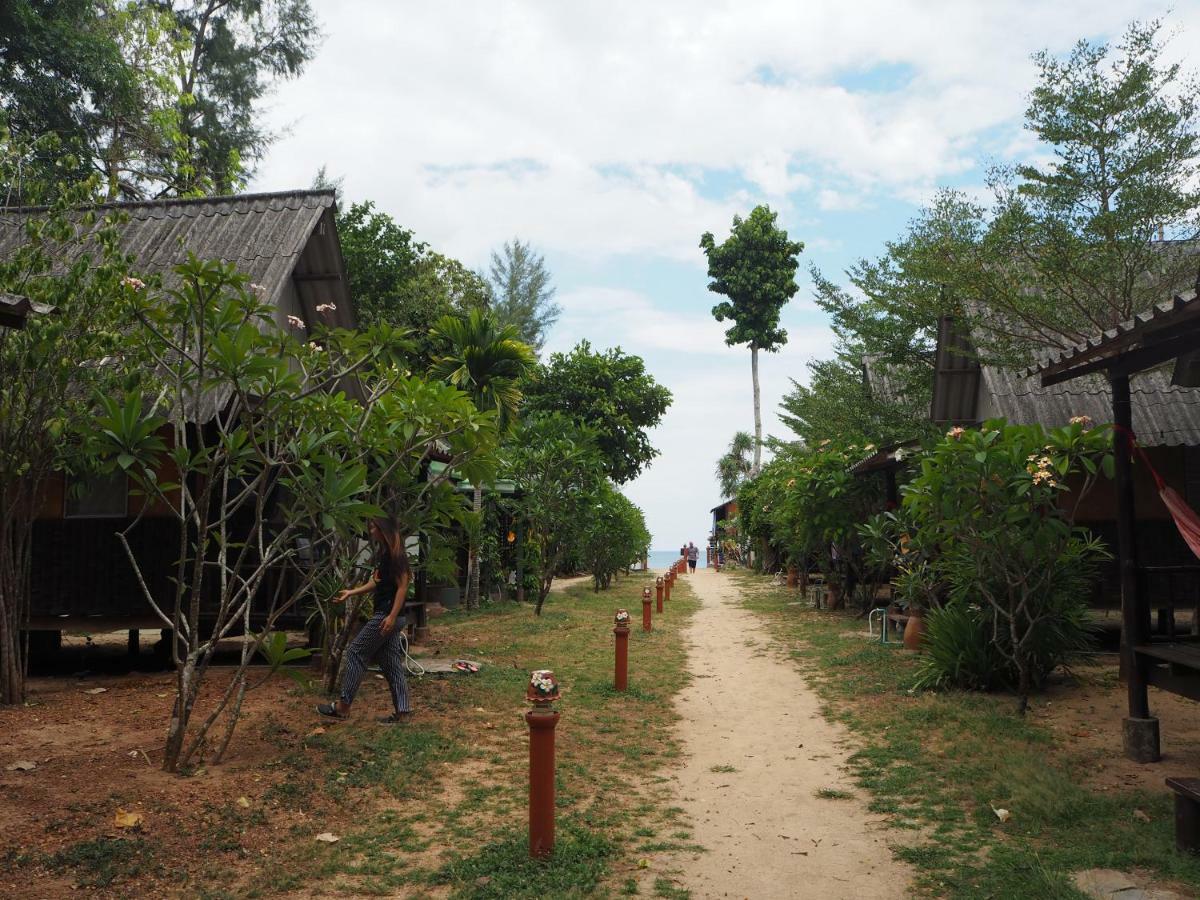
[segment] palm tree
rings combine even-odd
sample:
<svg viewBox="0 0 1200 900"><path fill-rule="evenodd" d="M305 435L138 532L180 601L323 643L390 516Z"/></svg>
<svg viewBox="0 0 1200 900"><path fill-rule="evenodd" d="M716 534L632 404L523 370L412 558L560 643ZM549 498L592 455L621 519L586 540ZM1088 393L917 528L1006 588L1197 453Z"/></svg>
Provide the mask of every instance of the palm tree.
<svg viewBox="0 0 1200 900"><path fill-rule="evenodd" d="M501 326L490 311L475 309L465 317L444 316L435 324L430 336L440 352L435 354L429 371L431 376L444 380L468 394L478 409L497 411L501 433L505 433L515 420L522 397L520 382L537 362L533 350L521 340L515 326ZM466 604L468 608L477 608L479 596L478 538L472 537L469 554ZM482 509L482 485L474 484L473 509L478 519Z"/></svg>
<svg viewBox="0 0 1200 900"><path fill-rule="evenodd" d="M742 482L752 473L754 463L747 456L755 449L755 438L746 432L740 431L734 435L727 452L717 461L716 471L723 498L730 498L734 496Z"/></svg>

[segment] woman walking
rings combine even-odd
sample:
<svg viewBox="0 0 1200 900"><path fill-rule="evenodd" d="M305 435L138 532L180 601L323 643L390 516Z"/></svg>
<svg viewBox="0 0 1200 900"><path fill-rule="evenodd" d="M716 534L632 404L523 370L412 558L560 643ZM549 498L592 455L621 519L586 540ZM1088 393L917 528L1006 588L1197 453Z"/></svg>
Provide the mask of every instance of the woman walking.
<svg viewBox="0 0 1200 900"><path fill-rule="evenodd" d="M351 597L374 592L374 612L348 648L341 694L335 702L319 704L316 709L321 715L341 719L346 718L370 661L377 658L392 695L394 713L378 721L388 724L399 723L411 714L404 668L405 650L402 642L406 622L402 614L410 579L410 568L404 540L396 521L377 517L370 522L369 533L375 552L375 567L372 577L362 585L342 591L333 601L340 604Z"/></svg>

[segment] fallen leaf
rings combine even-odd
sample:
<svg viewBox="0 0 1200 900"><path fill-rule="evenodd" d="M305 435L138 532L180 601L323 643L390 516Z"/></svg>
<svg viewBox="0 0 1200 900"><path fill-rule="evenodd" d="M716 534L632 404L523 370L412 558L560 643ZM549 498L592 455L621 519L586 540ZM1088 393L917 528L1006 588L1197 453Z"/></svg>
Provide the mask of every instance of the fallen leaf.
<svg viewBox="0 0 1200 900"><path fill-rule="evenodd" d="M644 858L639 860L637 864L639 869L645 869L649 867L649 860Z"/></svg>
<svg viewBox="0 0 1200 900"><path fill-rule="evenodd" d="M309 737L318 736L326 733L326 728L319 726L314 729L308 734Z"/></svg>
<svg viewBox="0 0 1200 900"><path fill-rule="evenodd" d="M169 694L165 692L161 693L156 693L155 697L162 698L166 698Z"/></svg>
<svg viewBox="0 0 1200 900"><path fill-rule="evenodd" d="M482 707L475 707L473 711L483 713L487 711Z"/></svg>
<svg viewBox="0 0 1200 900"><path fill-rule="evenodd" d="M140 813L134 812L128 812L118 807L114 817L114 823L117 828L124 829L136 829L141 827L143 821L143 817Z"/></svg>
<svg viewBox="0 0 1200 900"><path fill-rule="evenodd" d="M339 837L329 832L325 832L317 835L315 839L318 841L331 844L340 841Z"/></svg>
<svg viewBox="0 0 1200 900"><path fill-rule="evenodd" d="M1132 816L1139 821L1145 823L1149 823L1151 820L1147 813L1140 809L1135 809Z"/></svg>
<svg viewBox="0 0 1200 900"><path fill-rule="evenodd" d="M83 693L91 695L95 695L107 692L108 689L103 687L98 687L89 689L83 691Z"/></svg>
<svg viewBox="0 0 1200 900"><path fill-rule="evenodd" d="M237 805L243 808L249 808L251 804L247 797L243 796L239 796L236 801Z"/></svg>
<svg viewBox="0 0 1200 900"><path fill-rule="evenodd" d="M1011 813L1006 809L992 807L992 810L1001 823L1007 822L1011 818Z"/></svg>
<svg viewBox="0 0 1200 900"><path fill-rule="evenodd" d="M6 766L6 771L28 771L36 769L37 766L35 762L27 760L19 760Z"/></svg>

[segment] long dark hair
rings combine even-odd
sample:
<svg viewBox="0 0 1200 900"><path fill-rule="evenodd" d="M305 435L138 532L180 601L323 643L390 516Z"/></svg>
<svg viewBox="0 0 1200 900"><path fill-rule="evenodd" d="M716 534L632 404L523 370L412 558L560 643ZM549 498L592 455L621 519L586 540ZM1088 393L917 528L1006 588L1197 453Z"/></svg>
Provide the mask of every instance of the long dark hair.
<svg viewBox="0 0 1200 900"><path fill-rule="evenodd" d="M371 520L377 532L375 552L376 550L377 560L381 565L385 557L391 564L391 569L397 580L410 570L410 566L405 545L406 539L396 520L391 518L378 517Z"/></svg>

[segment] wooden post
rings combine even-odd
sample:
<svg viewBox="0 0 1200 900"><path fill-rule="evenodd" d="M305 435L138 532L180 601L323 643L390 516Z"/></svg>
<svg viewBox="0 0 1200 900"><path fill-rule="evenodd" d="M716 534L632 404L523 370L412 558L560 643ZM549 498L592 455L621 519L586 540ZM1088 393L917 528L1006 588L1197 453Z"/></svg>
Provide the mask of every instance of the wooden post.
<svg viewBox="0 0 1200 900"><path fill-rule="evenodd" d="M551 670L540 670L532 673L530 683L526 691L526 698L534 708L525 714L525 719L529 729L529 855L534 858L549 857L553 852L555 841L555 729L560 717L552 704L560 698L558 684Z"/></svg>
<svg viewBox="0 0 1200 900"><path fill-rule="evenodd" d="M1158 720L1150 715L1145 669L1133 649L1148 639L1144 623L1148 621L1148 609L1141 594L1137 563L1134 493L1131 453L1132 420L1129 376L1109 372L1112 391L1114 431L1113 438L1118 543L1122 606L1121 656L1127 684L1128 715L1123 722L1124 751L1127 757L1138 762L1154 762L1160 759Z"/></svg>
<svg viewBox="0 0 1200 900"><path fill-rule="evenodd" d="M623 692L627 689L628 669L628 647L630 630L629 625L629 614L625 609L619 609L616 614L613 632L615 636L615 658L614 687L616 691ZM649 600L650 590L646 587L643 591L643 601Z"/></svg>

